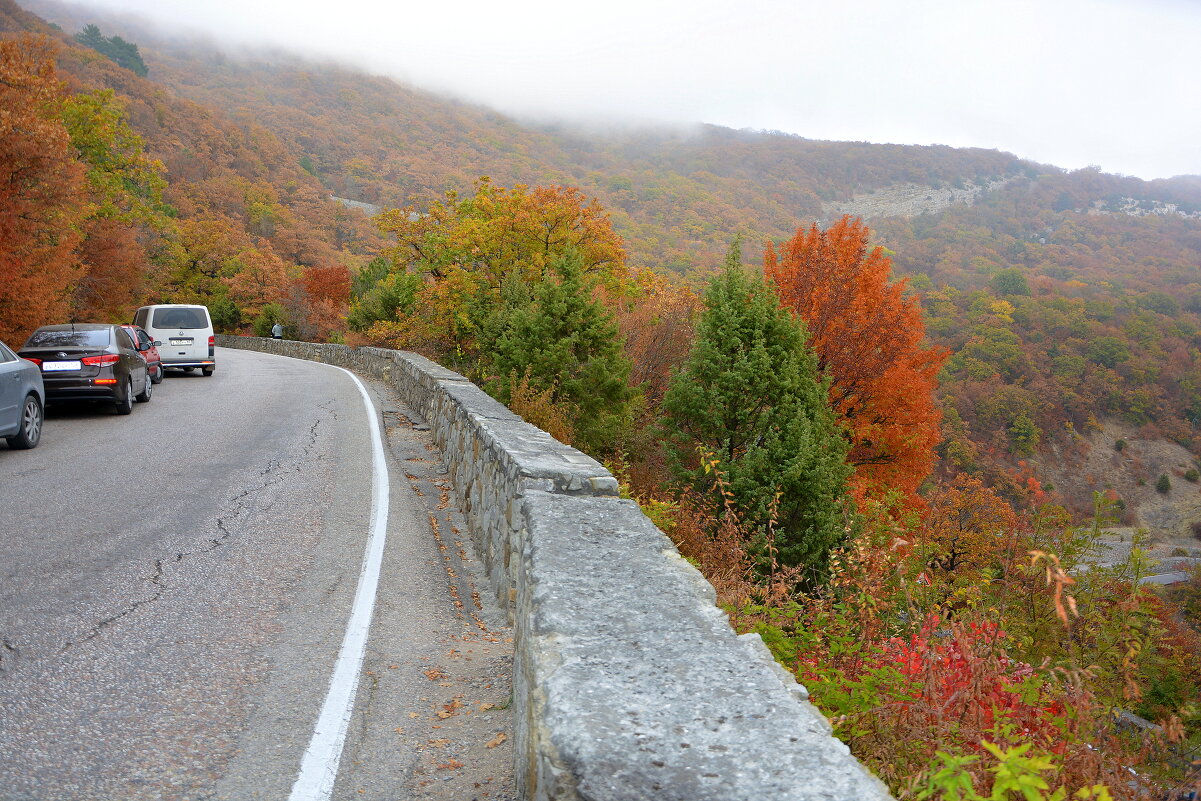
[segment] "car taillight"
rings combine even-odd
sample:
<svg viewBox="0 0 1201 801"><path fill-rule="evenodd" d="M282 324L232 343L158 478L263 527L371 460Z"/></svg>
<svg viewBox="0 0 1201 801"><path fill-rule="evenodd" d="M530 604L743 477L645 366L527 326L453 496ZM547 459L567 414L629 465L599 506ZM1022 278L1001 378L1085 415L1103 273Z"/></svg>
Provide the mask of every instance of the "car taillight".
<svg viewBox="0 0 1201 801"><path fill-rule="evenodd" d="M208 347L212 349L215 345L215 336L209 336L208 341Z"/></svg>
<svg viewBox="0 0 1201 801"><path fill-rule="evenodd" d="M40 367L41 367L43 359L37 358L31 358L23 357L28 361Z"/></svg>
<svg viewBox="0 0 1201 801"><path fill-rule="evenodd" d="M118 383L118 379L95 379L93 384L100 385L114 385Z"/></svg>
<svg viewBox="0 0 1201 801"><path fill-rule="evenodd" d="M86 365L99 367L110 366L117 363L120 359L119 355L108 354L104 355L87 357L81 359L82 364Z"/></svg>

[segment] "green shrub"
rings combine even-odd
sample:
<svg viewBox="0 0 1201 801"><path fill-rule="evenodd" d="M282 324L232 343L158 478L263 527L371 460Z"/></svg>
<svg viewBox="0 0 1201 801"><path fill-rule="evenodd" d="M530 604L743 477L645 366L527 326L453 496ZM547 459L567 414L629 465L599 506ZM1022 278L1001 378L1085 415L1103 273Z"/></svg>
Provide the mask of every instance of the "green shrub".
<svg viewBox="0 0 1201 801"><path fill-rule="evenodd" d="M725 270L710 281L704 297L705 308L697 321L695 342L682 369L675 374L663 402L668 462L682 483L707 494L716 483L715 465L728 484L729 497L740 518L763 535L773 528L780 565L805 567L808 580L819 580L826 572L830 551L845 539L848 522L846 442L828 406L827 392L803 325L793 318L762 278L748 275L742 266L737 242L727 257ZM751 545L756 558L767 560L766 541Z"/></svg>
<svg viewBox="0 0 1201 801"><path fill-rule="evenodd" d="M253 322L254 334L258 337L270 337L272 328L277 321L285 326L285 334L290 322L286 311L279 303L271 303L265 305Z"/></svg>
<svg viewBox="0 0 1201 801"><path fill-rule="evenodd" d="M533 288L531 304L511 310L494 347L492 370L496 378L484 388L507 405L513 401L513 390L520 388L531 407L559 406L571 430L572 445L596 457L618 452L631 431L640 395L628 382L632 366L623 349L624 343L612 314L592 296L592 287L585 281L582 255L575 250L553 259L548 276Z"/></svg>

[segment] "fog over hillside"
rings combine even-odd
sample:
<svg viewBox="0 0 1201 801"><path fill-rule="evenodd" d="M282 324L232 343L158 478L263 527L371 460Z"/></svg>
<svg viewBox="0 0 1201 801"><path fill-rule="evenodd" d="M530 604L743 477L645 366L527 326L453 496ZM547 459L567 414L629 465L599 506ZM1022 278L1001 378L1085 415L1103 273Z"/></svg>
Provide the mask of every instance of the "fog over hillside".
<svg viewBox="0 0 1201 801"><path fill-rule="evenodd" d="M1074 169L1095 163L1105 171L1152 178L1201 173L1194 133L1201 128L1201 107L1195 102L1190 77L1201 72L1198 51L1182 44L1201 38L1201 5L1179 0L1067 0L1052 5L1031 0L984 5L938 0L901 4L875 0L835 3L762 0L732 5L719 0L640 2L630 0L579 8L535 0L503 4L381 4L358 0L329 4L275 0L249 4L221 0L200 4L178 0L94 0L94 7L145 17L167 30L207 32L227 46L276 46L317 58L331 58L531 119L603 123L658 121L786 131L817 139L1000 148L1026 158Z"/></svg>

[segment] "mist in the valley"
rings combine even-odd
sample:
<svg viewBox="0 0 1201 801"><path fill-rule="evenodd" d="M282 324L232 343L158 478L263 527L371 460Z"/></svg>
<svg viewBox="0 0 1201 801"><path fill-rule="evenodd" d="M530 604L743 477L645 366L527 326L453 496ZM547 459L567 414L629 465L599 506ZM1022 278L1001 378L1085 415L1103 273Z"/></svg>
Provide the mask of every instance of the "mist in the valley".
<svg viewBox="0 0 1201 801"><path fill-rule="evenodd" d="M192 0L91 0L89 4L153 23L171 35L201 35L235 56L280 49L308 59L337 61L529 120L608 130L665 123L684 131L697 122L795 133L806 138L995 148L1068 169L1098 164L1103 170L1149 178L1201 173L1201 106L1193 83L1201 71L1201 55L1190 43L1201 40L1201 4L1187 0L1019 0L1004 3L969 0L846 0L839 2L804 0L616 0L602 5L525 0L504 3L343 2ZM18 0L36 11L35 0Z"/></svg>

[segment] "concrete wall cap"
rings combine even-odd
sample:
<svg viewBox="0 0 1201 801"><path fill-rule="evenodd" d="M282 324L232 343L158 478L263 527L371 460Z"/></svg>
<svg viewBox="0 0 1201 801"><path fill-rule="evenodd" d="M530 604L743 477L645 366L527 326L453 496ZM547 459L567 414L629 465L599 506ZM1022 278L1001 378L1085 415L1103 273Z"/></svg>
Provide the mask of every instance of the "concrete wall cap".
<svg viewBox="0 0 1201 801"><path fill-rule="evenodd" d="M470 383L467 378L417 353L408 351L389 351L395 361L408 363L422 373L436 380L454 381Z"/></svg>

